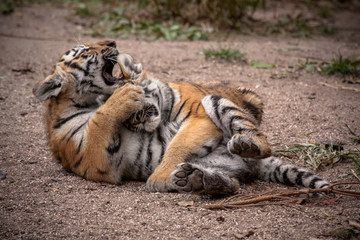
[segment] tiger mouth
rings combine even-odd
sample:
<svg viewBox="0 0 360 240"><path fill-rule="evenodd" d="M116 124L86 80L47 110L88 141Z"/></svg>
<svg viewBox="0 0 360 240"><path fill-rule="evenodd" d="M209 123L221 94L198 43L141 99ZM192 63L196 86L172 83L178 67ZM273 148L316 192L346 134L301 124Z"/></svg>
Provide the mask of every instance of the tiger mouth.
<svg viewBox="0 0 360 240"><path fill-rule="evenodd" d="M123 82L124 76L122 73L118 76L114 76L113 73L114 68L115 64L113 61L109 60L104 58L105 63L103 68L102 71L102 75L106 84L110 86L116 84L114 83Z"/></svg>

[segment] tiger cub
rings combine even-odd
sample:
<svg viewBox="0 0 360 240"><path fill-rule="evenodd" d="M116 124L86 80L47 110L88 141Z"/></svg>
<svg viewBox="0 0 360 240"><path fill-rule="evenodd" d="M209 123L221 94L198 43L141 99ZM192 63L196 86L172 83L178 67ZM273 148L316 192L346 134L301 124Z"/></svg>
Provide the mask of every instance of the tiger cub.
<svg viewBox="0 0 360 240"><path fill-rule="evenodd" d="M78 46L66 52L57 63L53 74L35 85L33 92L41 100L47 100L46 119L50 146L54 155L64 167L87 179L119 184L124 179L147 180L147 190L152 191L180 191L184 181L191 182L187 176L209 176L201 167L196 168L195 175L186 173L185 179L174 181L175 177L184 176L184 167L178 167L195 156L201 159L212 155L216 157L224 135L231 139L227 143L230 152L236 153L243 157L262 158L269 156L271 152L265 137L257 128L261 121L262 104L256 95L251 92L228 89L217 90L207 89L188 83L164 83L151 77L127 55L120 55L116 48L116 42L107 40L92 44ZM229 129L238 126L233 130L234 136L226 136L216 125L216 119L210 119L206 110L201 102L206 95L225 95L242 111L231 110L235 116L230 122L236 121L240 124L229 125ZM145 109L148 114L142 115L154 117L149 121L142 122L146 131L135 132L140 117L132 118ZM112 72L116 62L121 69L116 76ZM145 97L151 91L152 99ZM222 111L222 115L232 108L231 107ZM159 92L153 95L153 90ZM199 190L198 186L192 190Z"/></svg>

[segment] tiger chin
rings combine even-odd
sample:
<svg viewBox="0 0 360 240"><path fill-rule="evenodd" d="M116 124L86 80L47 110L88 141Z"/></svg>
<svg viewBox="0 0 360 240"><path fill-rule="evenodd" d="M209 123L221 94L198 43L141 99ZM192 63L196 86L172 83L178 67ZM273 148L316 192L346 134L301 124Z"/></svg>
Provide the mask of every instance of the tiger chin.
<svg viewBox="0 0 360 240"><path fill-rule="evenodd" d="M282 163L277 158L271 157L271 151L265 135L259 130L264 106L259 96L251 90L228 87L208 88L189 83L167 83L154 78L128 55L119 53L114 41L106 40L92 44L80 45L66 52L57 63L53 73L35 85L32 93L47 104L45 115L49 142L52 152L65 168L89 180L120 184L124 179L146 181L147 191L156 191L203 192L220 194L236 192L240 182L247 182L254 178L314 188L327 187L328 183L312 173ZM113 73L116 64L120 69L117 73Z"/></svg>

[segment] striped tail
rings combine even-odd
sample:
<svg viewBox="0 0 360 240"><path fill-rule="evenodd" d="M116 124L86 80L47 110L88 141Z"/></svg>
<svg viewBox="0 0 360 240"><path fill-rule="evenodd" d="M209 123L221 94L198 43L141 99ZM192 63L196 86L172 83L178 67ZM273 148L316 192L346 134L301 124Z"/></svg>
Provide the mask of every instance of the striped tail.
<svg viewBox="0 0 360 240"><path fill-rule="evenodd" d="M264 181L281 183L292 186L295 185L299 185L308 188L318 189L327 187L331 184L320 177L304 169L299 169L294 166L282 163L280 159L272 156L267 158L257 160L258 162L258 178L264 180Z"/></svg>

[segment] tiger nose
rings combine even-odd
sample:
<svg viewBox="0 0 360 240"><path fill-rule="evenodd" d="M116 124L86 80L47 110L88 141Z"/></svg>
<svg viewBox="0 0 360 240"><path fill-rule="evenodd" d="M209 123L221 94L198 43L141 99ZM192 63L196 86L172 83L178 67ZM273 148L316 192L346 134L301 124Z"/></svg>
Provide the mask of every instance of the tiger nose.
<svg viewBox="0 0 360 240"><path fill-rule="evenodd" d="M116 48L116 41L114 40L108 40L108 42L106 44L107 46Z"/></svg>

